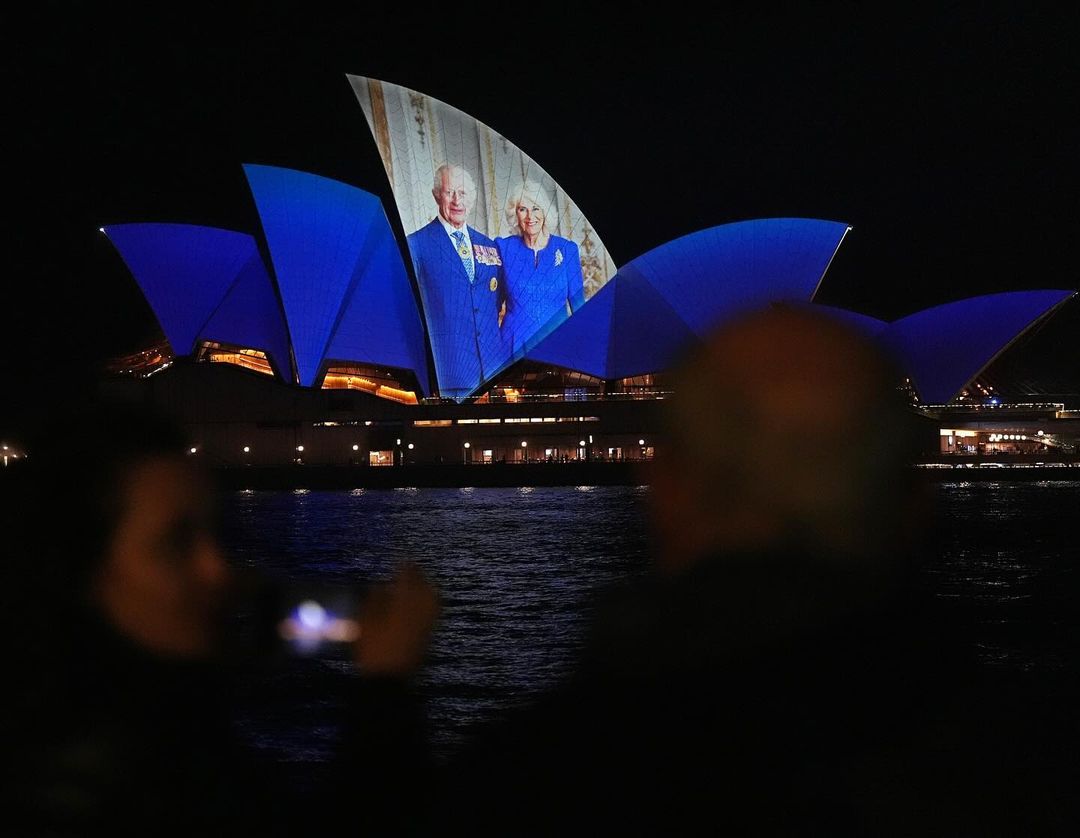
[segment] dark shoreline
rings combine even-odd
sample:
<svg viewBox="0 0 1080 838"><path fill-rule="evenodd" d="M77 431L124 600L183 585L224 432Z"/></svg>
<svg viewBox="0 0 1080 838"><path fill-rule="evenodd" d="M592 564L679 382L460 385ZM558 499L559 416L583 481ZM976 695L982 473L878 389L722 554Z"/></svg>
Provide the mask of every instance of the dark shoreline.
<svg viewBox="0 0 1080 838"><path fill-rule="evenodd" d="M430 488L640 485L649 482L640 464L629 462L605 462L601 463L457 464L408 465L383 467L336 465L233 466L215 468L214 473L220 487L227 489L345 489L364 488L381 489L422 487Z"/></svg>
<svg viewBox="0 0 1080 838"><path fill-rule="evenodd" d="M298 489L326 490L415 488L521 487L647 485L649 481L648 464L625 461L621 462L502 464L486 465L445 464L384 467L327 465L241 466L218 467L213 471L218 484L223 489L283 490ZM1065 466L1017 466L998 468L981 466L918 467L917 471L921 479L933 482L1080 480L1080 465L1073 464Z"/></svg>

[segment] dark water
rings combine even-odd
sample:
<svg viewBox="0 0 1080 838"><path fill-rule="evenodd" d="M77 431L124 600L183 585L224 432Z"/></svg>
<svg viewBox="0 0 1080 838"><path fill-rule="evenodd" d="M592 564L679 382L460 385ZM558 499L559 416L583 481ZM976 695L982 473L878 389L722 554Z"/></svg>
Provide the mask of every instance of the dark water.
<svg viewBox="0 0 1080 838"><path fill-rule="evenodd" d="M1039 674L1080 676L1080 524L1080 481L1042 481L1038 482L953 483L936 486L938 525L935 551L923 570L926 582L937 596L948 600L971 621L973 642L984 664Z"/></svg>
<svg viewBox="0 0 1080 838"><path fill-rule="evenodd" d="M575 488L354 490L350 492L239 492L228 496L225 509L227 546L238 563L299 580L314 579L361 585L387 577L401 560L415 560L441 591L442 614L419 686L427 701L434 740L441 755L452 753L473 728L552 685L567 674L583 639L590 600L606 586L644 571L648 563L643 487L582 487ZM256 744L274 750L283 760L322 760L332 748L336 707L333 675L347 668L342 662L325 660L301 660L252 684L250 732Z"/></svg>
<svg viewBox="0 0 1080 838"><path fill-rule="evenodd" d="M416 560L442 591L443 610L428 664L419 678L439 755L447 757L465 742L473 729L558 682L570 671L587 627L590 602L606 586L644 572L648 565L646 487L582 487L574 488L367 490L347 492L237 492L225 498L226 541L238 563L291 578L360 585L387 577L401 559ZM1080 670L1080 561L1075 540L1080 501L1080 482L1007 483L944 483L933 487L938 523L922 576L937 596L947 598L971 625L974 646L987 666L1076 675ZM251 676L247 685L245 731L251 741L277 758L301 765L318 765L332 753L342 703L339 695L347 663L315 656Z"/></svg>

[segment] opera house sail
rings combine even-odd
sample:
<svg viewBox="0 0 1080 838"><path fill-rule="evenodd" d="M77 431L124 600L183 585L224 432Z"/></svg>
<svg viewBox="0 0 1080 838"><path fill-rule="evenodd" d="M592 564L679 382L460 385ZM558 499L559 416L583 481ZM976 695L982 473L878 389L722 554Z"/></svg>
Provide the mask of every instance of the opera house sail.
<svg viewBox="0 0 1080 838"><path fill-rule="evenodd" d="M386 420L386 434L351 440L347 449L376 463L405 461L410 444L402 427L441 428L483 423L503 428L505 439L472 444L480 435L438 449L439 460L529 459L529 439L504 425L551 423L546 456L589 457L595 436L585 425L613 410L619 396L662 396L660 382L674 360L728 318L768 305L816 306L844 320L887 348L903 371L914 404L943 405L957 400L1004 350L1076 295L1072 290L1008 292L948 302L888 322L815 302L826 272L852 227L842 221L801 218L755 219L708 227L667 242L616 267L594 226L548 172L502 135L462 111L421 93L371 78L349 76L385 168L406 239L397 241L379 196L352 185L287 167L244 165L259 229L237 231L162 222L124 223L102 227L146 297L173 355L217 369L242 367L251 376L263 428L294 428L274 444L311 456L298 426L338 427L341 421L278 421L269 405L296 402L280 394L352 390L372 417L378 403L416 412ZM652 450L632 417L606 451ZM509 406L525 398L550 406L520 414L475 412ZM244 439L230 439L221 460L255 451ZM310 413L325 417L334 403L311 401ZM594 399L588 411L569 403Z"/></svg>

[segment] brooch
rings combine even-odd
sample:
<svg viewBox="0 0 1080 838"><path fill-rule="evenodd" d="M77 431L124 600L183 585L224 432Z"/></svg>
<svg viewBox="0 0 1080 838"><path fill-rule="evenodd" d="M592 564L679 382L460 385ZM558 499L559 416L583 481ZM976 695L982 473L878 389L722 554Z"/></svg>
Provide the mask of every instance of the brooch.
<svg viewBox="0 0 1080 838"><path fill-rule="evenodd" d="M498 287L498 281L496 277L492 277L489 283L489 287L490 291L495 292Z"/></svg>
<svg viewBox="0 0 1080 838"><path fill-rule="evenodd" d="M556 249L555 254L554 261L554 265L557 267L562 264L563 260L563 255L560 249Z"/></svg>

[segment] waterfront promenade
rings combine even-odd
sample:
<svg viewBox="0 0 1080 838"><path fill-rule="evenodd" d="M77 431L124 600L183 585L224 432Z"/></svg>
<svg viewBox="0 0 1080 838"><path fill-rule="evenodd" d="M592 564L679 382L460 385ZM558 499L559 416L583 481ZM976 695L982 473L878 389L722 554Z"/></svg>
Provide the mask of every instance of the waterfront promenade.
<svg viewBox="0 0 1080 838"><path fill-rule="evenodd" d="M223 466L213 470L220 488L240 490L333 489L430 487L605 486L649 484L648 461L596 462L489 464L415 464L381 467L354 465ZM997 457L953 457L919 464L916 468L920 478L934 482L985 481L1080 480L1080 459L1053 461Z"/></svg>

